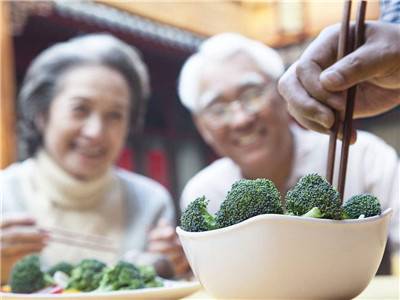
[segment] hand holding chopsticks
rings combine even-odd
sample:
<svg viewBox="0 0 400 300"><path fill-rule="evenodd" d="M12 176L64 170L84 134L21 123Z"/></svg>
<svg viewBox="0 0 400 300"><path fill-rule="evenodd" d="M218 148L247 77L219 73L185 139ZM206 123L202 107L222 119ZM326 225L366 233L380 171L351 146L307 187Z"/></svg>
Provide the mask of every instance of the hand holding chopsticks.
<svg viewBox="0 0 400 300"><path fill-rule="evenodd" d="M359 118L377 115L388 110L400 104L400 24L393 24L386 22L370 21L366 23L365 43L357 49L338 60L338 45L340 30L340 23L324 29L321 33L307 48L300 58L281 78L279 82L279 91L288 103L289 112L295 117L298 122L307 128L328 134L334 123L335 117L335 111L340 111L343 117L346 103L343 91L356 84L358 85L358 91L355 97L354 118ZM356 138L354 134L351 139L353 143ZM339 129L339 139L342 134Z"/></svg>

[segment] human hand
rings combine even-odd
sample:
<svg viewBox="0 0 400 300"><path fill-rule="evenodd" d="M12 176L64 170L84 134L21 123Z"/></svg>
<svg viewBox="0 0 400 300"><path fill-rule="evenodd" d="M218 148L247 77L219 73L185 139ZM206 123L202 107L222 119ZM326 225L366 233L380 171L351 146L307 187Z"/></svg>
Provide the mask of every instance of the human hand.
<svg viewBox="0 0 400 300"><path fill-rule="evenodd" d="M161 219L158 223L156 227L150 232L149 237L148 252L153 253L158 253L164 255L168 260L172 267L174 271L175 276L181 276L187 273L190 269L189 265L180 242L175 232L175 229L165 220Z"/></svg>
<svg viewBox="0 0 400 300"><path fill-rule="evenodd" d="M46 246L46 242L48 238L47 234L36 227L36 223L34 219L25 215L5 215L0 222L0 234L1 270L1 282L4 283L8 278L10 272L14 264L23 257L34 252L39 252Z"/></svg>
<svg viewBox="0 0 400 300"><path fill-rule="evenodd" d="M279 91L288 103L288 110L303 126L321 132L328 132L334 122L334 113L332 109L338 110L343 121L346 102L343 91L353 85L359 84L355 101L354 118L368 117L382 113L394 107L400 103L400 25L380 22L366 22L365 43L359 48L335 63L337 56L337 51L340 26L336 25L326 28L309 46L300 58L281 78L279 82Z"/></svg>

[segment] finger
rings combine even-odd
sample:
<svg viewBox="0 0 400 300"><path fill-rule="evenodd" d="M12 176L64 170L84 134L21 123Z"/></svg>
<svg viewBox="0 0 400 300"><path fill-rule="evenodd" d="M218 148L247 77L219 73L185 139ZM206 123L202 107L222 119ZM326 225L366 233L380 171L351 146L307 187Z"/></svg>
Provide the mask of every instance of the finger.
<svg viewBox="0 0 400 300"><path fill-rule="evenodd" d="M293 65L282 77L278 84L279 91L288 103L289 112L297 119L300 116L319 124L319 125L328 129L333 125L334 119L334 115L331 109L323 104L312 98L304 89L304 88L298 80L295 74L295 65Z"/></svg>
<svg viewBox="0 0 400 300"><path fill-rule="evenodd" d="M190 266L186 258L187 257L183 257L182 259L175 264L173 265L175 274L176 276L180 276L185 274L190 270Z"/></svg>
<svg viewBox="0 0 400 300"><path fill-rule="evenodd" d="M300 58L301 61L314 61L323 70L327 68L333 64L337 58L337 51L339 38L340 28L340 24L336 24L326 28L319 34L317 38L312 41L307 48L303 53Z"/></svg>
<svg viewBox="0 0 400 300"><path fill-rule="evenodd" d="M11 246L6 244L2 244L1 249L2 256L6 257L15 256L24 256L35 252L39 252L47 245L44 243L22 243L18 244L14 244Z"/></svg>
<svg viewBox="0 0 400 300"><path fill-rule="evenodd" d="M182 250L180 245L176 243L172 243L163 241L158 241L160 242L154 242L149 244L148 247L148 251L151 252L167 254L171 254Z"/></svg>
<svg viewBox="0 0 400 300"><path fill-rule="evenodd" d="M158 240L172 240L175 238L176 234L174 228L171 226L165 226L163 227L158 227L154 229L149 233L149 238L148 236L149 241Z"/></svg>
<svg viewBox="0 0 400 300"><path fill-rule="evenodd" d="M295 118L298 123L302 126L313 131L319 132L320 133L327 134L330 132L328 128L323 127L317 123L314 122L307 119L300 115L295 115L295 113L291 113ZM290 107L288 107L289 112L290 111Z"/></svg>
<svg viewBox="0 0 400 300"><path fill-rule="evenodd" d="M2 244L3 243L31 243L29 242L36 243L41 243L47 240L48 240L48 235L45 233L41 232L37 229L33 227L34 228L26 227L20 227L16 228L8 228L7 230L3 230L0 236Z"/></svg>
<svg viewBox="0 0 400 300"><path fill-rule="evenodd" d="M342 91L358 83L372 79L386 70L391 67L387 61L383 59L380 52L376 48L371 45L363 45L355 51L346 56L321 73L320 78L322 84L328 91Z"/></svg>
<svg viewBox="0 0 400 300"><path fill-rule="evenodd" d="M0 228L3 229L13 226L17 226L20 225L22 226L35 225L36 222L34 218L29 216L30 215L22 214L12 214L14 215L3 216L1 221L0 222Z"/></svg>
<svg viewBox="0 0 400 300"><path fill-rule="evenodd" d="M322 85L320 81L319 77L322 71L321 66L319 66L317 62L312 59L311 60L299 61L296 66L296 74L298 79L303 87L311 97L323 103L336 110L340 110L344 108L345 103L343 95L338 93L332 93L326 90Z"/></svg>

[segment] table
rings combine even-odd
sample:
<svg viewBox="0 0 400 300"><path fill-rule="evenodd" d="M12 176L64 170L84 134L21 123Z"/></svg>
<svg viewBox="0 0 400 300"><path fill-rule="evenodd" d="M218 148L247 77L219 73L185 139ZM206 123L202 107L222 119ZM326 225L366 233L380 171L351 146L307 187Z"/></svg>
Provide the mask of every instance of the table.
<svg viewBox="0 0 400 300"><path fill-rule="evenodd" d="M376 276L371 282L367 288L357 297L354 299L366 299L385 300L400 299L400 295L399 291L400 287L400 276ZM203 290L201 290L188 297L182 299L189 300L198 299L209 300L214 299Z"/></svg>

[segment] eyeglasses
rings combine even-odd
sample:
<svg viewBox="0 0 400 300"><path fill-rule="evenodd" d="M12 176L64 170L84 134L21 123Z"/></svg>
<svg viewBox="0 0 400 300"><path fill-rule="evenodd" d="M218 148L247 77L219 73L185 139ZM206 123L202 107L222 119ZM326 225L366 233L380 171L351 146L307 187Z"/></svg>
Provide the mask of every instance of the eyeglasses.
<svg viewBox="0 0 400 300"><path fill-rule="evenodd" d="M272 98L274 94L274 88L271 84L267 86L259 87L254 87L243 92L236 100L228 102L223 102L217 101L204 108L200 113L203 118L207 120L210 124L216 127L220 127L226 125L228 125L235 116L235 113L239 107L243 112L250 114L255 114L261 111Z"/></svg>

